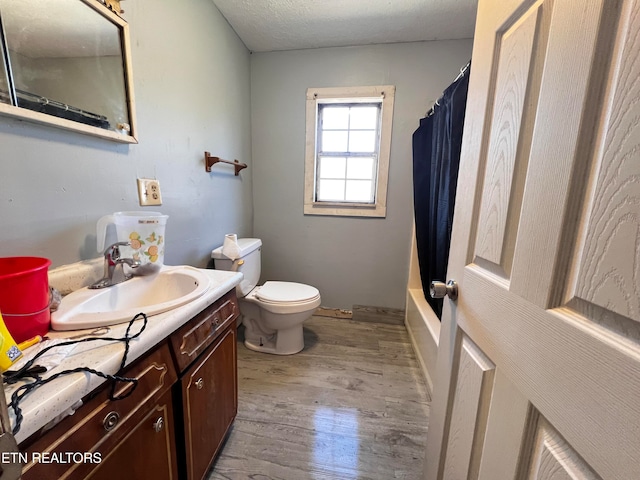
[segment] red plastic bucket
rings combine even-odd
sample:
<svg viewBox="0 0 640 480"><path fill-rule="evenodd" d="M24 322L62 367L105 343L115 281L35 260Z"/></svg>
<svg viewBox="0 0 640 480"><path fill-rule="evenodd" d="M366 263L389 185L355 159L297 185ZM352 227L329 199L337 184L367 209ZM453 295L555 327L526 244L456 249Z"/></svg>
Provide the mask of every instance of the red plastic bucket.
<svg viewBox="0 0 640 480"><path fill-rule="evenodd" d="M19 343L38 335L45 336L49 330L50 322L50 296L47 271L52 261L45 258L35 257L6 257L0 259L0 311L7 327L15 341Z"/></svg>

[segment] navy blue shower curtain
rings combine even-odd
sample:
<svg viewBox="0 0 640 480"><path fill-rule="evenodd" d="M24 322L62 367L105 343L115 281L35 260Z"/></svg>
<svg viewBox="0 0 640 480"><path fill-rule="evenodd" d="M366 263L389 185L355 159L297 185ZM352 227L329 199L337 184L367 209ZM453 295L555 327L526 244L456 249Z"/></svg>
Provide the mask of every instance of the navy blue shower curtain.
<svg viewBox="0 0 640 480"><path fill-rule="evenodd" d="M468 87L469 69L445 90L442 97L425 118L420 119L420 125L413 135L413 157L414 205L418 259L423 290L427 300L440 319L442 314L443 299L431 299L429 292L430 283L434 280L446 281L446 275L451 235L466 103Z"/></svg>

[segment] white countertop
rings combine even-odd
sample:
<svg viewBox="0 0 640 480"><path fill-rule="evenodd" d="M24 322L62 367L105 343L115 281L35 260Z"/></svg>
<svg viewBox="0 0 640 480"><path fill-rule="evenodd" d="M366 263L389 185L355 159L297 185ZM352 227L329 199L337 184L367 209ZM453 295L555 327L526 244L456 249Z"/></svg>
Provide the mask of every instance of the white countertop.
<svg viewBox="0 0 640 480"><path fill-rule="evenodd" d="M24 417L20 430L15 436L18 444L57 417L65 413L83 397L105 382L103 378L87 373L75 373L60 377L48 384L39 387L23 398L19 405ZM211 286L203 295L190 303L164 313L148 317L148 323L141 336L131 341L126 365L130 364L204 309L238 284L243 278L241 273L216 270L201 270L208 275L211 281ZM71 347L60 347L58 358L65 358L42 376L44 378L61 371L82 366L91 368L109 374L116 374L119 368L124 350L124 342L113 342L98 341L77 344ZM42 342L40 346L84 332L85 331L57 332L51 331L48 335L52 342ZM106 336L119 339L124 336L128 323L110 326L110 331ZM4 387L8 404L11 400L11 395L23 382ZM139 331L144 321L138 320L132 326L130 336ZM26 358L32 357L38 350L38 345L24 351ZM12 424L15 425L15 415L10 407L9 411ZM48 353L40 358L45 362ZM52 353L59 349L52 349Z"/></svg>

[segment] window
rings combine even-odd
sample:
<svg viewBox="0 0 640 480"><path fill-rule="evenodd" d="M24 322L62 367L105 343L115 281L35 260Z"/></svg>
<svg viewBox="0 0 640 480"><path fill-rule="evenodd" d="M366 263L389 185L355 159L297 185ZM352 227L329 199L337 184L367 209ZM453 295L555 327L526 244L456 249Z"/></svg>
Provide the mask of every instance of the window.
<svg viewBox="0 0 640 480"><path fill-rule="evenodd" d="M389 160L392 116L395 86L376 86L374 87L314 88L307 90L305 182L304 214L386 217L386 196Z"/></svg>

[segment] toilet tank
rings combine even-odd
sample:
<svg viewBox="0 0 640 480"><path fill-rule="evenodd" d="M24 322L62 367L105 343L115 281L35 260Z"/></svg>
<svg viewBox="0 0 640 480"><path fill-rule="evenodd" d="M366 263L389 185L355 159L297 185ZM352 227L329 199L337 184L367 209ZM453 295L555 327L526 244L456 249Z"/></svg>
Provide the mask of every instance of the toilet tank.
<svg viewBox="0 0 640 480"><path fill-rule="evenodd" d="M239 297L244 297L258 284L261 272L261 240L254 238L240 238L238 241L240 252L240 259L245 262L241 265L237 266L237 271L243 273L244 277L240 284L236 288L236 292ZM233 261L222 254L222 245L212 251L211 257L213 258L216 269L229 271L233 269Z"/></svg>

